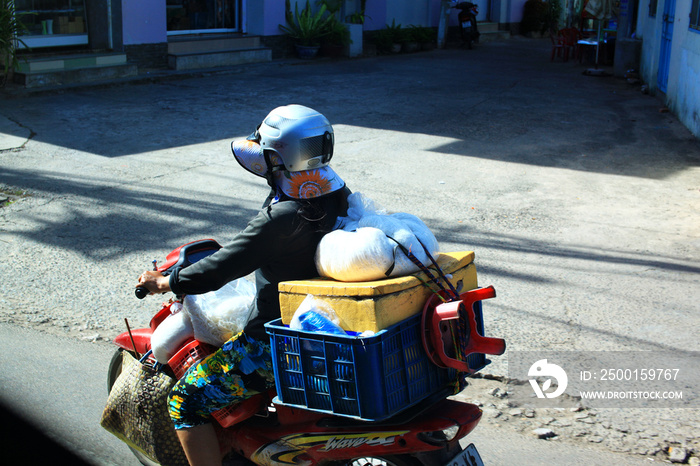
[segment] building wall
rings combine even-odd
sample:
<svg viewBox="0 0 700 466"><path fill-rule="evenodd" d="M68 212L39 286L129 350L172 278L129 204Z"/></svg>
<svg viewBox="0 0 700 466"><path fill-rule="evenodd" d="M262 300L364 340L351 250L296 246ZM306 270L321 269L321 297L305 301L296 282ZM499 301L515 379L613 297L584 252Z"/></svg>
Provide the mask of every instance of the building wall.
<svg viewBox="0 0 700 466"><path fill-rule="evenodd" d="M364 30L367 31L379 30L385 27L387 23L387 12L386 6L384 1L375 1L367 0L365 13L367 17L366 17L364 25ZM391 23L391 19L388 22Z"/></svg>
<svg viewBox="0 0 700 466"><path fill-rule="evenodd" d="M688 29L690 6L690 2L677 2L676 17L681 19L678 34L674 33L667 98L669 107L679 118L696 136L700 137L700 32ZM682 9L680 3L684 4Z"/></svg>
<svg viewBox="0 0 700 466"><path fill-rule="evenodd" d="M150 44L167 42L166 5L166 0L122 0L123 42L125 46L137 44Z"/></svg>
<svg viewBox="0 0 700 466"><path fill-rule="evenodd" d="M264 5L264 10L262 16L263 24L262 35L279 35L283 32L279 29L279 25L283 25L286 23L285 16L284 2L275 0L252 0ZM299 6L300 10L304 8L306 2L302 2ZM292 0L292 11L294 11L294 3ZM312 0L310 4L315 4Z"/></svg>
<svg viewBox="0 0 700 466"><path fill-rule="evenodd" d="M640 71L643 81L656 88L659 54L661 35L661 29L657 25L657 19L661 17L663 3L659 1L659 9L654 17L649 15L649 0L640 0L640 13L638 18L637 31L637 38L642 40L642 49L640 61Z"/></svg>
<svg viewBox="0 0 700 466"><path fill-rule="evenodd" d="M689 29L690 2L676 0L676 6L667 91L665 96L666 104L679 119L696 137L700 137L700 32ZM637 36L642 39L642 47L640 69L643 81L648 84L652 93L659 93L657 80L659 68L662 20L664 0L658 0L658 7L655 18L649 15L649 0L641 0L637 28Z"/></svg>
<svg viewBox="0 0 700 466"><path fill-rule="evenodd" d="M380 30L395 19L397 24L404 26L414 25L434 27L438 27L440 9L442 0L416 0L409 2L402 0L387 0L381 1L377 0L373 2L367 1L367 14L371 17L365 24L365 30ZM526 0L469 0L478 6L479 14L476 21L509 22L512 15L501 15L500 11L505 11L504 4L512 5L513 3L522 5L514 9L519 10L514 13L518 23L522 17L522 7ZM453 9L450 14L449 26L458 26L457 10Z"/></svg>
<svg viewBox="0 0 700 466"><path fill-rule="evenodd" d="M688 41L693 41L693 50L689 47L682 48L678 59L679 78L677 82L674 86L675 98L671 106L680 119L691 131L696 137L700 138L700 44L700 34L695 33L693 38Z"/></svg>
<svg viewBox="0 0 700 466"><path fill-rule="evenodd" d="M411 25L422 26L428 26L428 22L430 18L430 12L431 0L415 0L411 2L392 0L387 0L386 5L387 17L391 23L391 18L396 18L396 24L401 24L403 28Z"/></svg>
<svg viewBox="0 0 700 466"><path fill-rule="evenodd" d="M147 44L167 42L166 0L121 0L121 14L124 45ZM402 0L373 0L366 3L366 19L364 31L380 30L393 21L404 26L415 25L438 27L441 0L413 0L409 2ZM278 25L285 24L284 0L244 0L245 22L242 29L250 35L269 36L282 35ZM489 20L500 23L519 23L522 18L523 6L526 0L471 0L479 6L479 21ZM450 26L457 26L457 15L454 9L450 16ZM292 11L298 2L301 10L304 6L307 0L291 0ZM314 6L316 1L309 1Z"/></svg>
<svg viewBox="0 0 700 466"><path fill-rule="evenodd" d="M409 2L405 0L367 0L366 5L364 31L373 31L383 29L394 20L404 27L414 25L434 27L438 26L440 7L443 0L413 0ZM280 35L279 24L285 24L284 9L284 0L245 0L247 12L246 31L250 34L266 36ZM522 12L525 0L470 0L479 6L479 12L478 21L492 21L500 23L519 23L522 18ZM289 0L293 12L297 2L300 10L305 6L306 0ZM359 6L359 1L346 0L346 8L350 11ZM457 26L457 13L454 9L450 16L450 26ZM315 1L311 0L311 5L315 7Z"/></svg>
<svg viewBox="0 0 700 466"><path fill-rule="evenodd" d="M505 9L505 14L506 22L510 24L518 24L522 21L524 6L527 0L506 0L507 7Z"/></svg>

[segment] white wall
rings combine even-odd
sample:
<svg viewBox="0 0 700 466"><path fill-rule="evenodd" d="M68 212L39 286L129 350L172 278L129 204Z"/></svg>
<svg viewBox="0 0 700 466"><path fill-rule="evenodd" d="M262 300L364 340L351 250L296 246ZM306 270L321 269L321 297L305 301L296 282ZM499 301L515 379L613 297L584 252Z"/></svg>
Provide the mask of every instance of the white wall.
<svg viewBox="0 0 700 466"><path fill-rule="evenodd" d="M696 43L694 52L688 48L682 48L679 59L679 78L675 88L675 99L672 104L673 109L685 126L687 126L696 137L700 138L700 47ZM700 41L700 34L695 34L694 42Z"/></svg>
<svg viewBox="0 0 700 466"><path fill-rule="evenodd" d="M657 19L662 15L657 11L656 17L649 17L649 4L650 0L640 0L636 33L636 37L642 40L642 50L640 60L640 71L642 78L645 83L653 84L655 89L657 78L661 28L657 26Z"/></svg>
<svg viewBox="0 0 700 466"><path fill-rule="evenodd" d="M666 104L679 119L696 137L700 137L700 32L689 29L690 2L676 0L676 6L668 82L666 97ZM658 0L658 7L656 17L649 17L649 0L640 0L637 30L637 36L642 39L642 49L640 67L643 81L649 85L653 93L659 92L657 81L660 53L662 19L664 0Z"/></svg>
<svg viewBox="0 0 700 466"><path fill-rule="evenodd" d="M684 2L678 1L676 5L676 21L673 38L667 98L669 107L679 118L696 136L700 137L700 31L689 29L690 2Z"/></svg>

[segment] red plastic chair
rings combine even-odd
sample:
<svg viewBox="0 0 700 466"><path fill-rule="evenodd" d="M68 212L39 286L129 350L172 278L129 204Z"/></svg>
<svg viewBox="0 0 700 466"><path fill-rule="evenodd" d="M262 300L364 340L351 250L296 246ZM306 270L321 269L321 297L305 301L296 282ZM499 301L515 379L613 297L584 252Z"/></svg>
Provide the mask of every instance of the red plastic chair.
<svg viewBox="0 0 700 466"><path fill-rule="evenodd" d="M563 41L563 45L566 50L564 54L567 58L567 60L570 55L573 59L579 58L580 52L580 48L578 42L581 38L581 34L577 28L572 27L570 28L561 29L560 34Z"/></svg>
<svg viewBox="0 0 700 466"><path fill-rule="evenodd" d="M551 57L550 61L554 61L555 57L557 56L561 58L565 61L568 61L568 50L565 46L564 37L559 33L555 34L552 32L550 32L550 37L552 44L552 48Z"/></svg>

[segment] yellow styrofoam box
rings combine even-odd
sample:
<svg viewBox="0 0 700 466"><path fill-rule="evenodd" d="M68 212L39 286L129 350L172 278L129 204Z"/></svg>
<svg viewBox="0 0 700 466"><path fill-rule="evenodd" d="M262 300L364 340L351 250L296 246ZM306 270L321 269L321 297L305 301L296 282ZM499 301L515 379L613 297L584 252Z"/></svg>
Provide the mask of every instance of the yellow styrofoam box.
<svg viewBox="0 0 700 466"><path fill-rule="evenodd" d="M308 280L280 282L279 287L279 294L282 322L288 326L296 310L309 293L330 305L339 317L341 327L347 331L363 332L369 330L376 332L401 321L423 310L423 306L432 293L421 281L429 281L423 271L412 275L365 282L341 282L325 278L319 278ZM452 274L451 282L460 293L477 287L477 277L473 251L440 253L436 259L438 264L445 274Z"/></svg>

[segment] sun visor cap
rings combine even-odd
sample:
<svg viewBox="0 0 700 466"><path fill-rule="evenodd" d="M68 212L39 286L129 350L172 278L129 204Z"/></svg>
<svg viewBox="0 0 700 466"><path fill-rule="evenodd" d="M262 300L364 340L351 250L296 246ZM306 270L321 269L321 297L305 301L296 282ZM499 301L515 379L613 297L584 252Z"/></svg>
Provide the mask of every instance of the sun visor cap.
<svg viewBox="0 0 700 466"><path fill-rule="evenodd" d="M289 197L297 199L310 199L319 197L333 192L343 188L345 183L330 166L325 166L319 168L308 170L292 172L284 170L278 171L273 173L274 184Z"/></svg>
<svg viewBox="0 0 700 466"><path fill-rule="evenodd" d="M244 140L233 141L231 146L234 156L240 165L248 171L260 177L265 177L267 173L268 168L262 148L256 141L248 139ZM281 160L276 154L271 154L271 158L270 163L274 166L283 164Z"/></svg>
<svg viewBox="0 0 700 466"><path fill-rule="evenodd" d="M286 195L295 199L309 199L326 195L343 188L345 183L329 165L315 169L293 172L285 170L277 170L272 173L273 183ZM255 175L265 178L267 174L267 165L262 148L258 143L252 140L233 141L231 145L234 156L241 166ZM268 152L273 166L282 166L282 162L278 155Z"/></svg>

